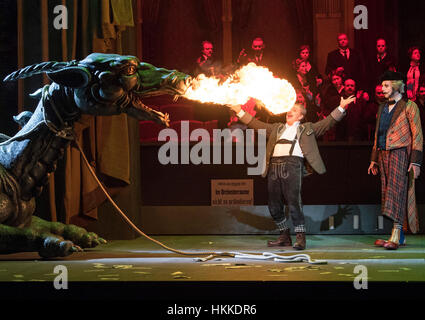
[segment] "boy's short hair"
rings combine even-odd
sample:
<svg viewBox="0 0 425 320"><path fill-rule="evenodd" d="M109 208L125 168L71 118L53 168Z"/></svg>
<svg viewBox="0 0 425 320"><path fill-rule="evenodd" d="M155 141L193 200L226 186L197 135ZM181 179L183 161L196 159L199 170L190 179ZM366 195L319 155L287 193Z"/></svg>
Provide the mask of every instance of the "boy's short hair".
<svg viewBox="0 0 425 320"><path fill-rule="evenodd" d="M299 108L303 117L305 117L307 112L306 107L305 109L304 105L297 103L295 103L294 106L295 107Z"/></svg>

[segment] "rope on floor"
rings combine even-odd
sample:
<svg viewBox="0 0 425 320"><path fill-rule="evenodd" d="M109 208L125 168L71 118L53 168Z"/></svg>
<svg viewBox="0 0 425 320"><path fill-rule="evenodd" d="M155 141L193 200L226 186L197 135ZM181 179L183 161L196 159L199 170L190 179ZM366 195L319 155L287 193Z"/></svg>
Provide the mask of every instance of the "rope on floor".
<svg viewBox="0 0 425 320"><path fill-rule="evenodd" d="M268 260L273 260L276 262L288 263L293 262L306 262L310 264L327 264L327 260L317 260L311 259L311 257L307 254L297 254L289 256L283 256L268 252L265 252L261 255L256 255L240 253L235 253L235 258L245 259Z"/></svg>
<svg viewBox="0 0 425 320"><path fill-rule="evenodd" d="M195 258L195 261L202 262L221 257L228 257L246 259L266 260L273 259L277 262L307 262L311 264L326 263L324 260L312 260L307 254L299 254L291 256L282 256L265 252L261 255L246 254L237 252L187 252L178 250L167 246L159 241L154 239L147 235L134 224L119 207L111 197L105 188L97 177L97 176L86 157L73 132L74 137L74 141L78 148L89 171L105 195L120 215L135 232L165 249L178 254L191 256L208 255L204 258Z"/></svg>
<svg viewBox="0 0 425 320"><path fill-rule="evenodd" d="M265 260L272 260L276 262L286 263L301 262L306 262L310 264L327 264L327 260L317 260L313 259L307 254L297 254L289 256L284 256L268 252L264 252L263 254L249 254L237 252L231 252L234 256L232 257L239 259ZM218 256L211 255L205 258L194 258L195 261L200 262L204 262L212 259Z"/></svg>

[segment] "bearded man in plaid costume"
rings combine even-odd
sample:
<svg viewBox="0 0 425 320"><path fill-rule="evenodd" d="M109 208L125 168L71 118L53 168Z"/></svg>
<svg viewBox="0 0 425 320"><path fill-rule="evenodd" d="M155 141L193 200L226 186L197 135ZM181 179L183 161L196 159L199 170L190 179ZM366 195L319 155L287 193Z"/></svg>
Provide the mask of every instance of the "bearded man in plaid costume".
<svg viewBox="0 0 425 320"><path fill-rule="evenodd" d="M405 243L403 228L406 218L410 229L414 234L419 230L414 185L414 180L419 176L423 150L423 137L418 106L414 102L403 98L404 88L404 77L398 72L387 71L381 76L382 90L387 101L380 105L377 116L376 130L370 165L367 172L376 175L380 170L381 180L382 202L382 214L393 220L394 224L389 240L377 239L375 245L382 246L393 251Z"/></svg>

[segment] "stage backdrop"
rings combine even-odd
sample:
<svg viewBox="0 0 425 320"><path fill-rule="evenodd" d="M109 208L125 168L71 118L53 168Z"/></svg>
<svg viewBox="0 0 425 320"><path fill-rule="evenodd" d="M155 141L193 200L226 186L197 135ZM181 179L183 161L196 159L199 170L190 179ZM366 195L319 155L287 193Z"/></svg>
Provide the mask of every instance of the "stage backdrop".
<svg viewBox="0 0 425 320"><path fill-rule="evenodd" d="M260 234L277 232L267 209L267 180L259 176L247 175L247 168L256 165L236 164L235 147L233 149L233 164L172 164L162 165L158 159L158 151L161 145L153 144L141 145L141 200L140 217L141 225L146 232L153 234ZM322 175L314 174L303 179L302 197L306 219L307 232L311 234L373 234L390 232L392 225L388 219L380 217L380 177L367 174L371 149L370 142L348 144L334 143L320 143L319 148L327 169L326 173ZM211 183L213 179L253 179L254 202L252 206L211 206ZM420 232L425 233L425 175L421 175L416 183L417 201L419 208ZM212 158L214 152L213 147L210 153Z"/></svg>
<svg viewBox="0 0 425 320"><path fill-rule="evenodd" d="M223 38L222 15L222 1L200 0L144 0L143 5L143 60L158 65L191 73L196 59L199 55L202 41L209 40L213 42L216 58L222 61L222 44ZM276 73L284 75L291 71L291 62L297 54L297 49L301 44L306 43L312 46L312 1L304 0L291 1L287 0L268 0L266 6L264 1L258 0L232 0L232 48L233 62L235 62L242 48L249 48L253 39L257 37L262 37L266 44L266 50L273 58Z"/></svg>

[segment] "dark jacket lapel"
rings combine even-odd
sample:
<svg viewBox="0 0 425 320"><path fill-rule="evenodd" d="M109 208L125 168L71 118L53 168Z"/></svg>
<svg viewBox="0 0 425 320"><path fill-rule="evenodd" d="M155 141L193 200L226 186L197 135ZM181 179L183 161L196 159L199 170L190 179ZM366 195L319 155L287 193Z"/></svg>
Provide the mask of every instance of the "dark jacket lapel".
<svg viewBox="0 0 425 320"><path fill-rule="evenodd" d="M395 107L394 113L391 119L390 126L391 127L399 116L401 112L405 109L406 103L407 102L403 99L401 99L397 104Z"/></svg>
<svg viewBox="0 0 425 320"><path fill-rule="evenodd" d="M378 109L376 121L375 132L375 137L374 142L378 141L377 140L377 134L379 129L380 119L383 109L385 105L385 103L381 103L383 104L380 104Z"/></svg>
<svg viewBox="0 0 425 320"><path fill-rule="evenodd" d="M305 125L301 124L300 124L297 131L297 140L299 140L301 135L304 131L305 129Z"/></svg>
<svg viewBox="0 0 425 320"><path fill-rule="evenodd" d="M284 132L286 128L286 124L284 123L278 127L276 135L276 139L278 136L279 138L282 133L283 135L283 131Z"/></svg>
<svg viewBox="0 0 425 320"><path fill-rule="evenodd" d="M395 107L395 109L392 118L391 117L390 127L392 126L400 114L404 109L406 105L406 103L404 99L401 99L397 104ZM383 109L384 108L386 103L382 103L379 107L377 115L376 127L375 132L375 142L377 138L378 129L379 130L380 119Z"/></svg>

